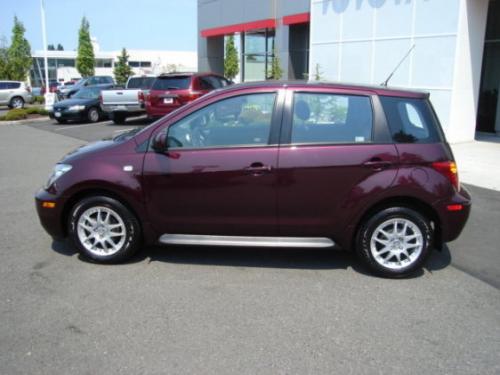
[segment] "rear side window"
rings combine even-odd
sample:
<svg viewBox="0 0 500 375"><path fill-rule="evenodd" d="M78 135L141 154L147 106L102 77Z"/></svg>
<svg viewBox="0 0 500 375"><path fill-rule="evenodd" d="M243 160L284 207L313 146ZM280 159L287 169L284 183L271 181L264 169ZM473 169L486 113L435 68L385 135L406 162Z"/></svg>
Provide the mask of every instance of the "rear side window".
<svg viewBox="0 0 500 375"><path fill-rule="evenodd" d="M432 143L444 141L438 129L439 125L435 116L427 100L421 99L380 96L381 101L386 115L393 140L398 143Z"/></svg>
<svg viewBox="0 0 500 375"><path fill-rule="evenodd" d="M365 96L359 96L335 94L313 93L296 93L294 97L291 144L325 144L348 143L366 143L372 141L372 108L370 98Z"/></svg>
<svg viewBox="0 0 500 375"><path fill-rule="evenodd" d="M155 90L167 90L184 89L188 89L190 85L191 80L191 76L170 76L168 77L158 77L153 84L152 89Z"/></svg>
<svg viewBox="0 0 500 375"><path fill-rule="evenodd" d="M16 89L20 88L21 84L20 82L8 82L7 84L7 88L10 89Z"/></svg>
<svg viewBox="0 0 500 375"><path fill-rule="evenodd" d="M133 77L135 78L130 78L128 82L127 88L134 89L150 89L155 79L154 77Z"/></svg>

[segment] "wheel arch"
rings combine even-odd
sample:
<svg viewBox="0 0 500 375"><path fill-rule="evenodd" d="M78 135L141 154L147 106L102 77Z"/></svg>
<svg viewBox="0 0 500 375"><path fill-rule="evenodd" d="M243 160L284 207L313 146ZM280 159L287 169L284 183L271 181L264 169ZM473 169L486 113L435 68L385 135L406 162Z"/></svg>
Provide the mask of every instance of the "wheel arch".
<svg viewBox="0 0 500 375"><path fill-rule="evenodd" d="M358 233L363 223L372 215L384 209L392 207L403 207L415 210L430 220L433 231L433 245L439 249L441 249L442 244L441 223L438 213L432 206L417 198L406 196L395 196L386 198L368 207L360 216L356 222L351 238L351 244L355 244Z"/></svg>

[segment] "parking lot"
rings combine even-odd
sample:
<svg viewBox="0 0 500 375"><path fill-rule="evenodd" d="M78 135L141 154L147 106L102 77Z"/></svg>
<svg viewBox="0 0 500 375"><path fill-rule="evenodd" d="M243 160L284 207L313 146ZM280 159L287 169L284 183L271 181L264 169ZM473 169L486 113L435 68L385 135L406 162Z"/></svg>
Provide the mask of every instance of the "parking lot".
<svg viewBox="0 0 500 375"><path fill-rule="evenodd" d="M474 202L471 219L461 237L430 258L423 272L410 279L392 280L373 277L348 253L328 250L294 249L225 249L190 247L155 247L144 249L128 264L109 266L96 265L81 259L70 244L51 240L39 224L33 201L33 194L45 181L53 165L66 153L86 142L113 135L148 122L140 117L120 126L111 123L55 125L50 121L27 125L0 125L0 200L4 214L0 219L0 280L3 286L0 291L0 374L113 374L118 373L151 374L211 373L222 374L298 374L317 373L362 374L385 373L445 374L500 373L500 329L500 233L496 229L500 220L500 192L469 186Z"/></svg>

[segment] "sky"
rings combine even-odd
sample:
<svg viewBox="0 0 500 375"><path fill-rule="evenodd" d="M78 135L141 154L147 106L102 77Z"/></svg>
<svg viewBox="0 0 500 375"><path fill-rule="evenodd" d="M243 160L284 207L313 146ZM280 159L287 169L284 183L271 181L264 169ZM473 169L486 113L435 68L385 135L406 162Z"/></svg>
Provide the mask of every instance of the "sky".
<svg viewBox="0 0 500 375"><path fill-rule="evenodd" d="M100 51L114 51L122 48L135 49L197 51L197 0L45 0L45 6L48 44L62 44L65 50L76 50L78 41L78 31L83 15L89 20L91 36L96 37L100 46ZM0 0L0 37L6 37L9 44L13 22L14 14L22 21L26 29L26 37L30 43L33 51L43 49L40 10L40 0Z"/></svg>

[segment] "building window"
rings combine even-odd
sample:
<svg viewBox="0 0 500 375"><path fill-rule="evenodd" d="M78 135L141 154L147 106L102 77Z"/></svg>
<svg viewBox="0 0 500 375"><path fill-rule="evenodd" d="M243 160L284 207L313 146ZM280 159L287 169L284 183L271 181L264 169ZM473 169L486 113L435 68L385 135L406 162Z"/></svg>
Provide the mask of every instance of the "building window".
<svg viewBox="0 0 500 375"><path fill-rule="evenodd" d="M243 76L243 81L253 81L264 80L270 77L272 60L274 57L273 53L275 44L275 33L273 29L260 30L262 31L249 32L242 34Z"/></svg>
<svg viewBox="0 0 500 375"><path fill-rule="evenodd" d="M140 62L138 61L129 61L128 64L131 67L140 67Z"/></svg>

